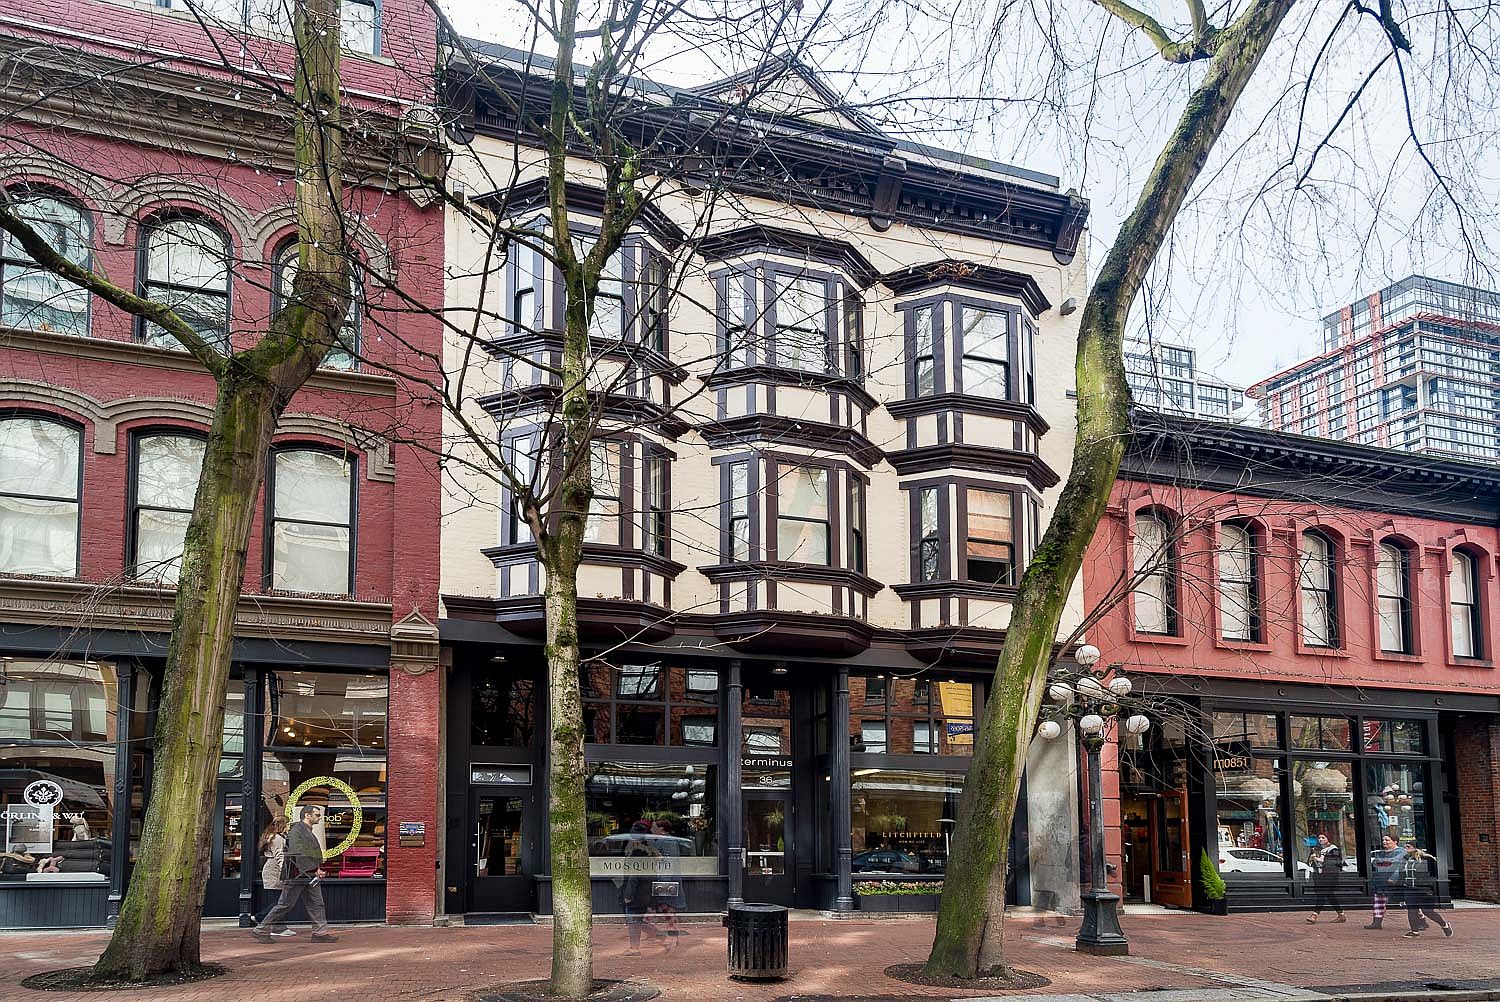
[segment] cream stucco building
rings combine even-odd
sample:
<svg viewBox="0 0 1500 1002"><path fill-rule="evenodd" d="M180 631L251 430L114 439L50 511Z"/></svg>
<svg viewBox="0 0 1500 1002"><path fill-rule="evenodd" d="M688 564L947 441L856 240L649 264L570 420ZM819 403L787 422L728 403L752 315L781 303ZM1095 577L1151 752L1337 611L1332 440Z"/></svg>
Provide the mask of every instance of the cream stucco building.
<svg viewBox="0 0 1500 1002"><path fill-rule="evenodd" d="M642 181L645 203L596 300L592 380L599 418L592 456L596 494L579 588L584 641L591 851L598 907L620 909L619 875L643 868L676 885L679 908L714 911L734 897L826 908L852 908L866 880L940 881L977 713L1019 582L1071 458L1076 307L1086 292L1081 246L1088 205L1050 176L894 140L794 59L690 91L638 84L631 127L644 130L663 176ZM472 210L448 215L448 318L476 336L450 338L445 365L469 427L450 417L442 548L443 636L449 653L447 911L469 913L547 911L541 575L515 493L549 491L565 294L546 254L547 193L542 153L527 127L545 83L522 52L482 45L485 74L464 80L459 150L450 169ZM1076 786L1067 749L1033 761L1024 822L1017 827L1014 899L1049 905L1076 897ZM566 191L574 237L586 249L601 208L598 168L576 160ZM631 828L644 820L667 849L642 861L629 852ZM505 460L505 473L471 439L477 430ZM1061 629L1077 625L1076 600Z"/></svg>

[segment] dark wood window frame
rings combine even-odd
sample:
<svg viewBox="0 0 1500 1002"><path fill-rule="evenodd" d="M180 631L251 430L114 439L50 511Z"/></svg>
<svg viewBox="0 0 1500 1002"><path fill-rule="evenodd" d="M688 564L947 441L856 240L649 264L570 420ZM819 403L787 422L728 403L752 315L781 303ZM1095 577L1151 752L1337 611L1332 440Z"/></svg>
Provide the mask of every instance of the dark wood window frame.
<svg viewBox="0 0 1500 1002"><path fill-rule="evenodd" d="M1226 643L1262 643L1264 636L1264 626L1262 610L1262 581L1263 577L1262 556L1264 549L1264 529L1253 519L1234 518L1223 520L1216 529L1216 544L1214 575L1215 581L1214 595L1220 618L1218 638ZM1224 583L1223 569L1218 559L1218 553L1222 548L1222 541L1217 537L1224 527L1232 527L1244 533L1247 547L1247 578L1243 581L1229 581L1233 584L1244 584L1247 594L1247 638L1227 637L1225 633L1222 584Z"/></svg>
<svg viewBox="0 0 1500 1002"><path fill-rule="evenodd" d="M76 510L75 524L74 574L59 576L65 578L78 578L81 574L81 558L83 527L82 521L84 492L85 462L87 454L84 450L86 434L82 423L49 412L16 408L0 410L0 422L12 420L34 420L54 424L67 429L77 435L78 461L78 472L75 489L75 497L69 498L13 493L2 495L10 497L73 504Z"/></svg>
<svg viewBox="0 0 1500 1002"><path fill-rule="evenodd" d="M1299 593L1299 614L1297 624L1298 645L1315 650L1333 650L1342 647L1341 610L1339 606L1339 581L1345 556L1339 540L1318 528L1308 528L1298 535L1297 569ZM1328 581L1326 587L1310 585L1302 571L1303 553L1300 542L1304 536L1318 539L1327 547ZM1321 595L1325 599L1327 643L1309 642L1305 636L1305 605L1313 595Z"/></svg>
<svg viewBox="0 0 1500 1002"><path fill-rule="evenodd" d="M609 742L589 741L592 734L585 728L585 743L592 746L612 746L634 750L648 748L664 749L669 761L685 755L684 761L699 761L693 757L720 748L723 742L723 723L719 690L693 689L689 684L693 673L713 671L723 677L718 666L658 663L617 665L594 661L580 667L582 700L585 709L607 707L609 715ZM662 710L661 742L619 742L620 710L621 706ZM673 711L686 709L711 710L714 721L714 739L712 743L684 742L672 744ZM622 694L620 689L621 671L626 669L653 669L658 673L657 696L653 698ZM586 673L592 669L603 669L609 673L609 696L591 694ZM671 674L675 669L684 672L683 694L679 700L672 692Z"/></svg>
<svg viewBox="0 0 1500 1002"><path fill-rule="evenodd" d="M83 201L64 189L51 185L22 183L6 187L4 194L18 206L30 202L51 201L68 207L78 212L86 230L88 257L81 263L84 268L92 267L93 257L94 220L92 212ZM0 240L0 246L11 244L18 253L6 255L0 252L0 288L10 281L14 271L31 269L39 267L6 234L7 239ZM90 292L74 285L83 292L85 304L83 332L68 331L68 333L86 337L92 335L92 309L94 297Z"/></svg>
<svg viewBox="0 0 1500 1002"><path fill-rule="evenodd" d="M1452 595L1451 584L1448 591L1449 607L1449 631L1451 644L1452 612L1455 608L1466 608L1469 628L1470 654L1459 654L1455 652L1454 657L1465 661L1486 659L1489 653L1485 642L1486 636L1485 625L1487 611L1484 600L1484 577L1481 570L1485 558L1480 551L1466 546L1460 546L1453 549L1453 560L1461 558L1467 562L1468 574L1469 601L1465 603L1457 602Z"/></svg>
<svg viewBox="0 0 1500 1002"><path fill-rule="evenodd" d="M217 346L223 354L229 354L234 323L234 262L235 247L231 233L221 223L205 213L191 210L171 209L156 213L138 224L136 253L137 263L137 292L142 298L151 299L153 290L211 296L223 299L225 323ZM179 220L201 225L217 233L223 241L225 281L223 293L153 279L150 273L150 241L161 230ZM149 343L147 334L148 322L144 317L136 316L133 326L134 337L137 342ZM185 350L173 340L171 347L177 350Z"/></svg>
<svg viewBox="0 0 1500 1002"><path fill-rule="evenodd" d="M351 302L348 314L340 331L340 340L343 353L348 359L347 365L331 365L327 359L335 354L331 348L322 365L326 368L347 371L359 371L366 297L364 276L366 270L363 262L356 258L350 262L351 274ZM272 256L271 300L273 313L281 308L286 292L285 267L287 254L297 252L297 238L293 236L280 241Z"/></svg>
<svg viewBox="0 0 1500 1002"><path fill-rule="evenodd" d="M1376 636L1378 648L1382 654L1413 655L1417 652L1416 637L1416 625L1413 605L1416 571L1414 550L1410 544L1399 538L1388 536L1380 539L1375 548L1376 558L1375 590ZM1398 592L1388 594L1381 580L1380 565L1384 560L1387 546L1396 554ZM1381 631L1386 602L1395 602L1396 625L1399 632L1396 648L1387 648Z"/></svg>
<svg viewBox="0 0 1500 1002"><path fill-rule="evenodd" d="M356 576L359 536L359 496L360 468L359 457L352 451L316 442L289 441L275 443L268 454L264 490L264 521L262 586L267 591L273 590L274 570L274 531L277 523L286 521L329 526L340 526L345 524L281 518L275 513L275 471L277 456L288 453L312 452L341 457L348 466L350 483L349 514L349 548L346 595L352 598L356 593Z"/></svg>
<svg viewBox="0 0 1500 1002"><path fill-rule="evenodd" d="M132 577L139 575L137 564L137 546L139 530L139 513L143 510L180 511L184 509L171 509L141 504L139 497L139 447L142 440L155 437L177 437L194 439L207 443L208 434L203 430L179 426L151 425L132 429L129 435L128 473L126 506L127 516L125 528L125 566Z"/></svg>
<svg viewBox="0 0 1500 1002"><path fill-rule="evenodd" d="M1138 579L1160 576L1163 580L1164 631L1141 630L1139 626L1139 618L1134 609L1134 601L1139 601L1138 593L1132 597L1131 627L1134 634L1145 637L1181 637L1180 598L1180 548L1175 537L1180 528L1176 513L1156 505L1146 505L1137 511L1131 523L1131 573ZM1160 569L1143 575L1136 556L1137 535L1136 528L1142 519L1154 521L1162 526Z"/></svg>

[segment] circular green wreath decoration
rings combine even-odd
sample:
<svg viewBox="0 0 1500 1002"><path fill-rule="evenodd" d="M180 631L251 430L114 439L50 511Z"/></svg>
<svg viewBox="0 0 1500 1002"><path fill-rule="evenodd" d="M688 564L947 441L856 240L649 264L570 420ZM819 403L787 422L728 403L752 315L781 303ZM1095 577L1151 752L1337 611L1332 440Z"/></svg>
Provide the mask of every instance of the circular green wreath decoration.
<svg viewBox="0 0 1500 1002"><path fill-rule="evenodd" d="M347 783L335 777L327 776L320 776L308 779L296 787L289 797L285 809L288 819L292 820L295 807L302 796L310 789L321 786L329 786L341 793L349 800L353 810L353 819L349 832L343 840L333 847L322 850L324 860L335 858L353 845L360 832L362 821L362 806L354 789Z"/></svg>

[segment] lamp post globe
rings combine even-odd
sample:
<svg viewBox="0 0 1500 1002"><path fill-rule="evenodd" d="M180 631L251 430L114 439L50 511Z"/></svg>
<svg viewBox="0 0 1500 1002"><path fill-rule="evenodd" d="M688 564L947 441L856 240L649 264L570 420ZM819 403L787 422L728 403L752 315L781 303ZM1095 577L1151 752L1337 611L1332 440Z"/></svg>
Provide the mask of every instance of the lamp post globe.
<svg viewBox="0 0 1500 1002"><path fill-rule="evenodd" d="M1090 713L1082 716L1078 722L1079 728L1083 734L1089 737L1097 737L1105 730L1105 720L1100 714Z"/></svg>
<svg viewBox="0 0 1500 1002"><path fill-rule="evenodd" d="M1110 680L1107 687L1112 694L1117 697L1122 698L1129 696L1133 690L1133 683L1131 679L1124 675L1117 675Z"/></svg>
<svg viewBox="0 0 1500 1002"><path fill-rule="evenodd" d="M1074 659L1076 663L1085 668L1089 668L1097 664L1101 657L1101 652L1098 648L1090 644L1085 644L1078 647L1074 653Z"/></svg>
<svg viewBox="0 0 1500 1002"><path fill-rule="evenodd" d="M1127 718L1123 725L1126 733L1133 735L1138 735L1143 734L1148 731L1151 725L1149 718L1141 714L1134 714Z"/></svg>
<svg viewBox="0 0 1500 1002"><path fill-rule="evenodd" d="M1041 723L1038 729L1038 734L1042 739L1051 740L1055 739L1061 735L1061 725L1056 720L1046 720Z"/></svg>
<svg viewBox="0 0 1500 1002"><path fill-rule="evenodd" d="M1109 691L1101 680L1092 675L1084 675L1076 682L1076 687L1079 694L1088 699L1103 699L1109 695Z"/></svg>
<svg viewBox="0 0 1500 1002"><path fill-rule="evenodd" d="M1048 698L1059 704L1065 705L1071 702L1074 694L1072 686L1065 682L1052 682L1047 689Z"/></svg>

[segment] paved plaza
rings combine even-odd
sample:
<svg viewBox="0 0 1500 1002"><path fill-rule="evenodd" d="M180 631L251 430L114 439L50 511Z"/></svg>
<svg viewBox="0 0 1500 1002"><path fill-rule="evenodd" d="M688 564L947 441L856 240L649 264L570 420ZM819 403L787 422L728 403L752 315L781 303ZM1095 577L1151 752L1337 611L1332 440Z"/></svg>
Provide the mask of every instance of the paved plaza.
<svg viewBox="0 0 1500 1002"><path fill-rule="evenodd" d="M1185 1002L1189 999L1306 999L1298 989L1468 983L1500 978L1500 908L1468 908L1448 913L1458 932L1452 940L1433 933L1408 941L1400 916L1377 932L1361 928L1367 916L1352 912L1348 924L1310 926L1296 913L1218 917L1179 912L1127 915L1124 925L1133 947L1129 958L1092 958L1071 950L1075 925L1038 924L1030 915L1013 916L1006 933L1014 965L1052 978L1048 995L1105 997L1124 992L1150 990L1152 1002ZM26 991L18 982L29 974L89 963L107 939L102 932L0 933L0 1000L26 1002L118 998L173 1002L377 1002L470 1002L476 992L510 981L546 975L551 929L538 925L434 928L344 927L338 943L316 944L303 935L264 946L239 929L218 927L203 932L203 959L230 967L228 976L174 989L82 995ZM854 998L955 997L990 994L917 987L885 977L884 967L923 959L934 927L930 919L840 920L800 919L791 922L792 977L775 984L743 984L726 978L724 932L715 924L691 924L672 950L649 946L630 957L625 927L601 924L596 935L597 976L648 979L669 1002L768 1002L793 996Z"/></svg>

